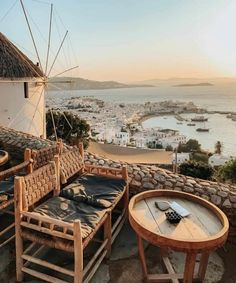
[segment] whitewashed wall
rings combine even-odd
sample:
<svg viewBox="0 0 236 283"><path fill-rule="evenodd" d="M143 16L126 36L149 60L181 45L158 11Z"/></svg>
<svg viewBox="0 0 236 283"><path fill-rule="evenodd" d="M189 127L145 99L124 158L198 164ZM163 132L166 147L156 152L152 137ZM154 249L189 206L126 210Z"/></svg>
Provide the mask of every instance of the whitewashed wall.
<svg viewBox="0 0 236 283"><path fill-rule="evenodd" d="M24 89L24 85L23 81L19 82L0 82L0 125L5 126L37 136L45 137L45 101L44 94L43 85L36 85L36 83L29 83L29 98L25 98Z"/></svg>

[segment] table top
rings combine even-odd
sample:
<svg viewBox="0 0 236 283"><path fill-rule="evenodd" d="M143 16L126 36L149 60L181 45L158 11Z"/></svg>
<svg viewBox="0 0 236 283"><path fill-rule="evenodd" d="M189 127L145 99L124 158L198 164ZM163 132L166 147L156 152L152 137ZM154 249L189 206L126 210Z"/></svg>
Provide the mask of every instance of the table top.
<svg viewBox="0 0 236 283"><path fill-rule="evenodd" d="M222 244L226 241L229 227L227 218L223 212L214 205L207 201L194 195L176 191L162 190L142 192L132 198L129 205L129 217L131 224L135 231L145 239L155 244L166 245L178 249L195 249L212 248ZM167 221L165 213L173 210L162 211L156 207L155 202L159 201L166 201L171 202L175 201L190 212L190 215L182 218L178 224L171 224Z"/></svg>

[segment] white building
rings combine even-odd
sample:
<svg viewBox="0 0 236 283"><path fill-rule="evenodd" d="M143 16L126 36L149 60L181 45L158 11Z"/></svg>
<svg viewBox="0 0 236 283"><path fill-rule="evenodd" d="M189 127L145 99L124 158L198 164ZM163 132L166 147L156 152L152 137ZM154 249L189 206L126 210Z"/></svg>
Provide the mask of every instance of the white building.
<svg viewBox="0 0 236 283"><path fill-rule="evenodd" d="M176 162L176 158L177 160L177 164L181 164L190 160L190 153L173 153L172 158L172 163L175 164Z"/></svg>
<svg viewBox="0 0 236 283"><path fill-rule="evenodd" d="M122 146L127 146L129 144L130 140L129 134L128 132L120 131L120 132L116 134L115 140L115 144Z"/></svg>
<svg viewBox="0 0 236 283"><path fill-rule="evenodd" d="M0 113L0 125L10 127L23 132L38 136L46 137L45 124L44 78L42 71L14 45L0 32Z"/></svg>
<svg viewBox="0 0 236 283"><path fill-rule="evenodd" d="M175 135L165 138L163 138L159 140L160 144L165 148L168 146L172 146L174 149L176 146L176 144L182 143L180 144L185 144L187 140L186 136L179 134L175 134Z"/></svg>
<svg viewBox="0 0 236 283"><path fill-rule="evenodd" d="M212 166L212 167L224 165L227 161L231 160L231 157L222 155L223 154L213 154L210 158L209 156L208 163L208 164Z"/></svg>

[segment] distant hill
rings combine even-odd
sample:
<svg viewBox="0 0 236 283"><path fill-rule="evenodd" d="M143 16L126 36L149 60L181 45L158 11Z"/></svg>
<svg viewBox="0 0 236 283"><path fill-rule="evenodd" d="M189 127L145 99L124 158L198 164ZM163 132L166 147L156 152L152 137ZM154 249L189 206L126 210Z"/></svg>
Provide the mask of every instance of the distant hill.
<svg viewBox="0 0 236 283"><path fill-rule="evenodd" d="M192 83L186 84L181 84L173 85L173 87L191 87L206 86L213 86L213 84L211 83L205 82L203 83L194 83L190 84Z"/></svg>
<svg viewBox="0 0 236 283"><path fill-rule="evenodd" d="M146 84L126 84L114 81L100 81L90 80L82 78L66 77L56 77L58 78L49 79L48 90L56 90L60 89L61 90L86 90L95 89L93 90L100 89L109 89L124 88L145 87L151 87L154 85Z"/></svg>
<svg viewBox="0 0 236 283"><path fill-rule="evenodd" d="M187 84L185 85L194 84L200 84L204 81L208 81L207 82L215 85L220 84L236 84L236 78L234 77L219 77L199 78L185 78L171 77L173 78L163 79L154 79L146 80L138 82L133 82L136 84L150 84L155 86L164 85L170 85Z"/></svg>

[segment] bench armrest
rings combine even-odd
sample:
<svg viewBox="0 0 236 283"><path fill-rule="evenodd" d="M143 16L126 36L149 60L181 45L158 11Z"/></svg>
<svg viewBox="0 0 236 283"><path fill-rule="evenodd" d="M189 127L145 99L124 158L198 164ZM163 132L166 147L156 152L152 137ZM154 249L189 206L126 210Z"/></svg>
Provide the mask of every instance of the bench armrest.
<svg viewBox="0 0 236 283"><path fill-rule="evenodd" d="M27 169L28 166L32 163L33 163L33 160L28 160L26 161L25 161L17 165L5 170L0 172L0 181L15 175L15 174L20 172L26 169Z"/></svg>

